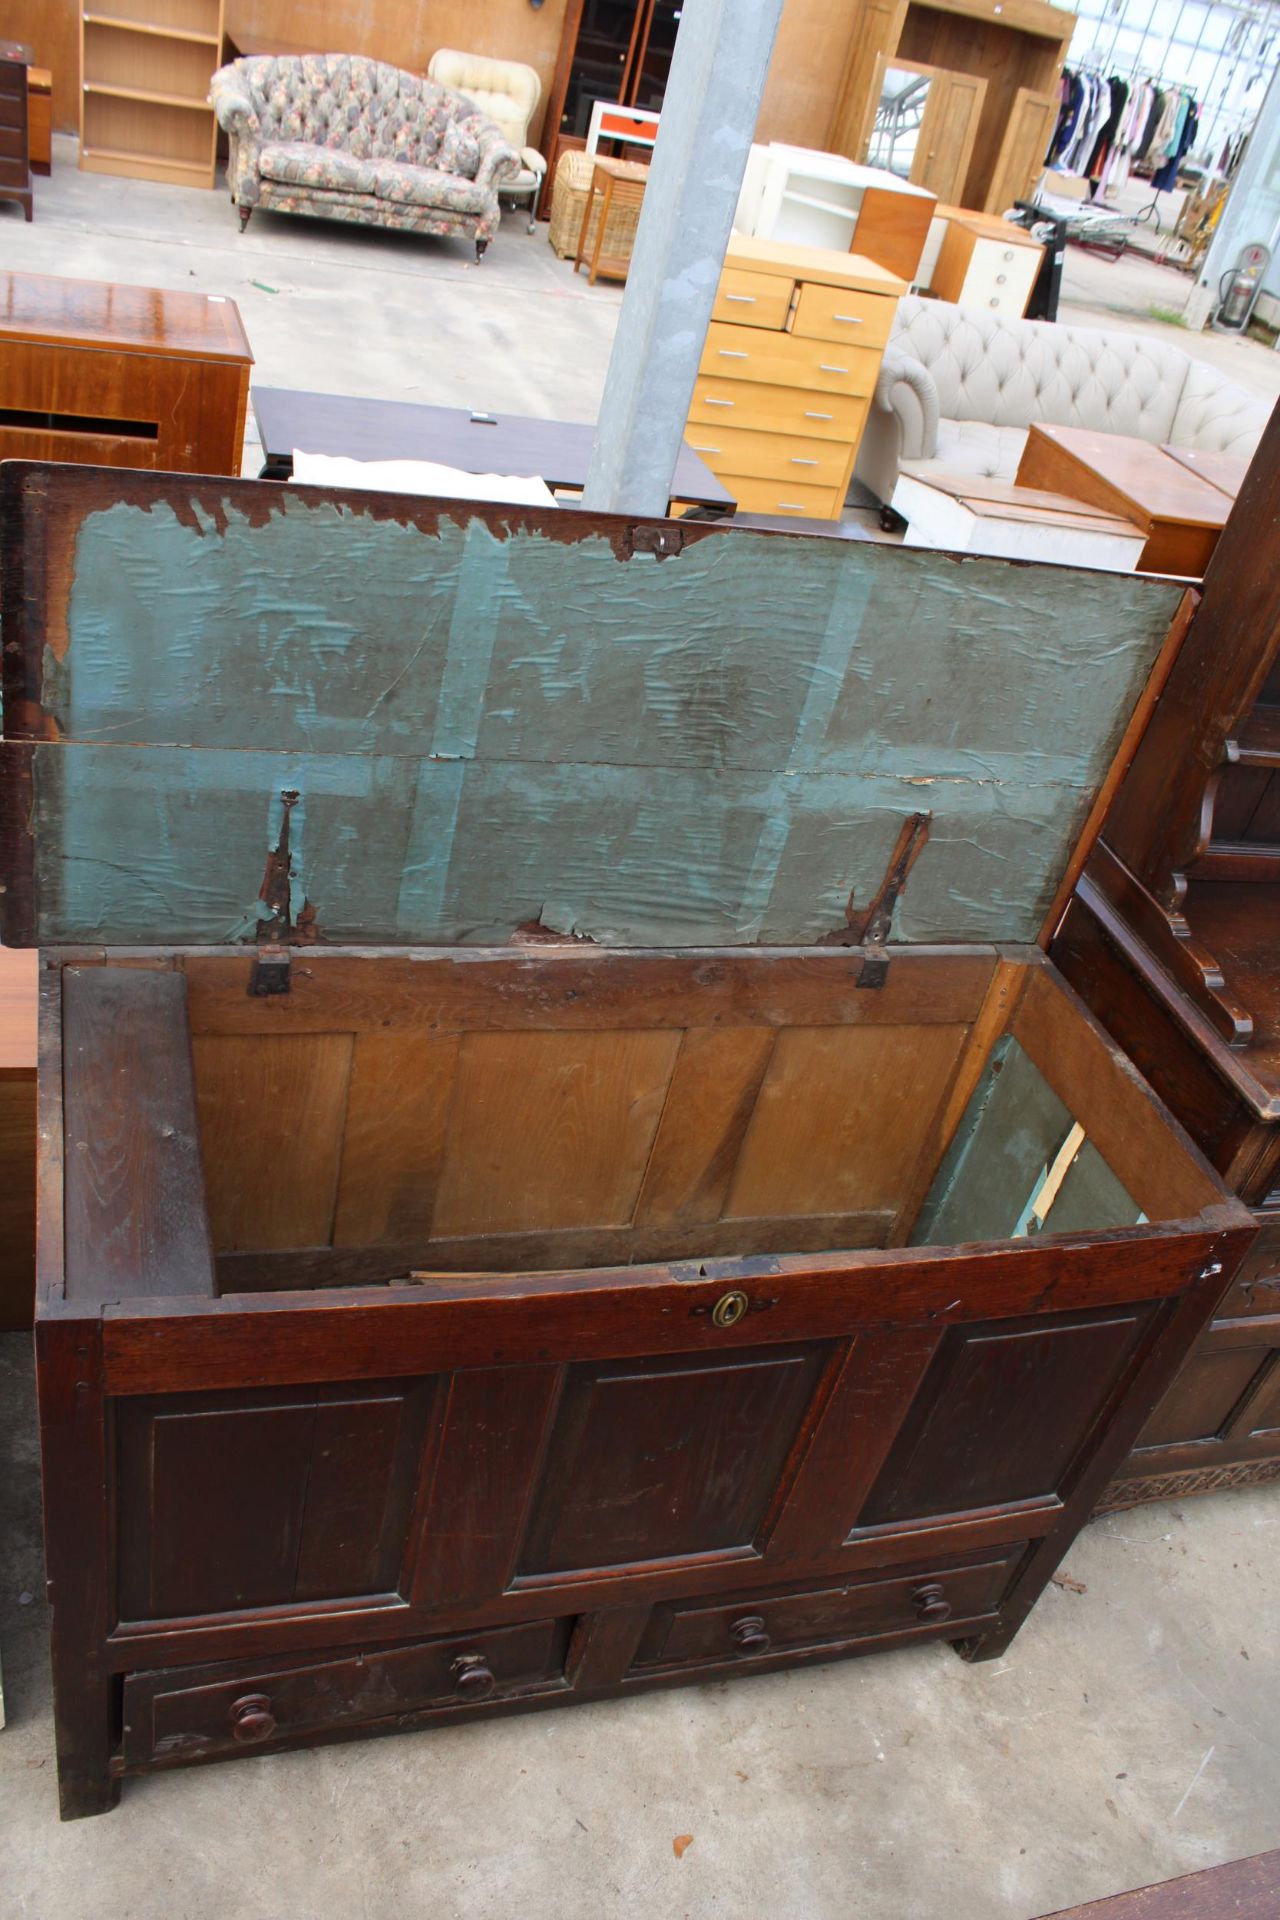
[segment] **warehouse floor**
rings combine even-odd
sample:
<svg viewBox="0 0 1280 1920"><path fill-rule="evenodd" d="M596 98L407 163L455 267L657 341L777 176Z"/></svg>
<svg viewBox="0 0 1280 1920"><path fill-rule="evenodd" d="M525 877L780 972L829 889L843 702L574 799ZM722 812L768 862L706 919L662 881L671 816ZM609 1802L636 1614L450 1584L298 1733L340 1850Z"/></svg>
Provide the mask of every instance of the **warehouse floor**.
<svg viewBox="0 0 1280 1920"><path fill-rule="evenodd" d="M943 1645L789 1675L216 1767L133 1783L113 1815L62 1828L56 1808L29 1340L0 1339L0 1638L9 1726L0 1736L0 1920L268 1920L323 1912L331 1920L404 1912L467 1920L504 1916L749 1916L757 1920L1014 1920L1280 1844L1280 1644L1273 1628L1280 1583L1280 1486L1110 1517L1092 1525L1067 1557L1072 1584L1052 1587L1004 1661L970 1669ZM621 292L588 286L513 218L478 269L464 246L258 215L242 238L226 197L78 174L69 143L59 140L54 178L38 182L35 225L0 205L0 258L6 266L232 294L241 306L263 383L590 420L597 409ZM1110 265L1072 254L1063 319L1147 327L1214 361L1267 399L1280 393L1280 357L1253 343L1191 334L1150 320L1150 307L1177 309L1190 283L1141 260Z"/></svg>

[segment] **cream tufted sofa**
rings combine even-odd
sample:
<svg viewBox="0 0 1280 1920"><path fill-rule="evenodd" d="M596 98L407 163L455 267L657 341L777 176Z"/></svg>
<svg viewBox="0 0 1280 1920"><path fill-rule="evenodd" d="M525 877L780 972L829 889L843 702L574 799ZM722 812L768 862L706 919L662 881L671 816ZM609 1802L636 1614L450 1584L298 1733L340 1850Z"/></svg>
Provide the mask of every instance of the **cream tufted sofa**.
<svg viewBox="0 0 1280 1920"><path fill-rule="evenodd" d="M883 502L891 502L902 462L920 479L935 471L1013 481L1031 423L1082 426L1164 443L1251 455L1269 416L1264 404L1176 346L1143 334L1001 318L937 301L908 297L901 300L857 460L856 475Z"/></svg>
<svg viewBox="0 0 1280 1920"><path fill-rule="evenodd" d="M548 165L543 155L528 144L530 124L541 98L541 82L537 72L526 64L441 48L433 55L428 68L428 78L469 98L480 112L497 125L522 161L519 174L503 182L502 192L508 196L529 199L529 233L536 231L535 208Z"/></svg>

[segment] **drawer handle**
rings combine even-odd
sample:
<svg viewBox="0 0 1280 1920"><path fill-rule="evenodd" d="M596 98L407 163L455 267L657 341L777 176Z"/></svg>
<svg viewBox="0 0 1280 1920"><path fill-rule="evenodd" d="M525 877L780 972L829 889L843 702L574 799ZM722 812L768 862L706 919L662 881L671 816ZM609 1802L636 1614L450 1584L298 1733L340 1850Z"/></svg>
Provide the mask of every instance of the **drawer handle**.
<svg viewBox="0 0 1280 1920"><path fill-rule="evenodd" d="M790 463L810 467L816 467L818 463L817 459L795 456L790 456Z"/></svg>
<svg viewBox="0 0 1280 1920"><path fill-rule="evenodd" d="M748 358L748 353L744 350L738 350L718 349L719 357L724 357L744 359Z"/></svg>
<svg viewBox="0 0 1280 1920"><path fill-rule="evenodd" d="M756 297L732 293L727 293L724 297L727 302L750 304L756 304Z"/></svg>
<svg viewBox="0 0 1280 1920"><path fill-rule="evenodd" d="M731 1625L730 1636L736 1652L744 1656L762 1655L770 1649L771 1641L763 1617L758 1615L748 1615L740 1618Z"/></svg>
<svg viewBox="0 0 1280 1920"><path fill-rule="evenodd" d="M850 371L847 367L829 363L820 363L820 371L829 372L840 374L846 374Z"/></svg>
<svg viewBox="0 0 1280 1920"><path fill-rule="evenodd" d="M733 407L737 404L729 400L710 397L705 397L705 405L729 408Z"/></svg>
<svg viewBox="0 0 1280 1920"><path fill-rule="evenodd" d="M994 309L1000 305L999 296L990 298L989 302L989 306Z"/></svg>
<svg viewBox="0 0 1280 1920"><path fill-rule="evenodd" d="M719 447L704 446L691 443L692 450L699 454L713 454L718 455L723 452Z"/></svg>
<svg viewBox="0 0 1280 1920"><path fill-rule="evenodd" d="M1003 258L1007 261L1012 261L1014 257L1014 253L1012 249L1009 249L1004 251Z"/></svg>
<svg viewBox="0 0 1280 1920"><path fill-rule="evenodd" d="M779 510L786 510L790 511L805 512L804 503L787 502L780 499L776 504Z"/></svg>
<svg viewBox="0 0 1280 1920"><path fill-rule="evenodd" d="M803 413L805 418L818 420L831 421L834 417L831 413L807 410Z"/></svg>
<svg viewBox="0 0 1280 1920"><path fill-rule="evenodd" d="M844 324L855 325L860 325L865 323L865 318L862 316L855 316L837 313L831 317L836 321Z"/></svg>
<svg viewBox="0 0 1280 1920"><path fill-rule="evenodd" d="M230 1711L231 1730L234 1739L240 1744L253 1744L269 1739L276 1729L276 1721L269 1696L259 1693L241 1696L232 1705Z"/></svg>
<svg viewBox="0 0 1280 1920"><path fill-rule="evenodd" d="M1001 287L1007 283L1007 276L1003 274L998 274L996 277L996 284Z"/></svg>
<svg viewBox="0 0 1280 1920"><path fill-rule="evenodd" d="M927 1624L938 1624L950 1619L952 1608L941 1582L929 1582L915 1589L912 1595L918 1618Z"/></svg>
<svg viewBox="0 0 1280 1920"><path fill-rule="evenodd" d="M481 1653L466 1653L458 1656L453 1663L455 1678L455 1691L465 1699L481 1699L491 1692L496 1682Z"/></svg>

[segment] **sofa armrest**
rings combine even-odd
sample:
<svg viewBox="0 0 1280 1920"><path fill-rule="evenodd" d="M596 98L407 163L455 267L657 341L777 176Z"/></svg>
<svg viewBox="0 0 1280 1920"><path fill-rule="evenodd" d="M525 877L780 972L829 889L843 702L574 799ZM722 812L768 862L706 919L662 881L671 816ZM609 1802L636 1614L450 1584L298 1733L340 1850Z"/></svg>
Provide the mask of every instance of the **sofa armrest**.
<svg viewBox="0 0 1280 1920"><path fill-rule="evenodd" d="M520 156L524 167L537 175L540 180L545 175L548 163L544 156L530 146L525 146L522 150Z"/></svg>
<svg viewBox="0 0 1280 1920"><path fill-rule="evenodd" d="M483 116L476 116L471 128L480 146L480 163L475 176L476 186L497 192L505 181L514 180L521 170L521 156L509 143L499 128Z"/></svg>
<svg viewBox="0 0 1280 1920"><path fill-rule="evenodd" d="M219 124L228 134L235 134L250 142L258 141L262 130L246 85L236 66L232 64L216 71L211 79L209 99Z"/></svg>
<svg viewBox="0 0 1280 1920"><path fill-rule="evenodd" d="M873 402L874 409L897 416L901 429L901 458L909 460L931 459L936 455L940 407L937 386L932 376L921 362L905 354L895 353L891 343L884 356Z"/></svg>

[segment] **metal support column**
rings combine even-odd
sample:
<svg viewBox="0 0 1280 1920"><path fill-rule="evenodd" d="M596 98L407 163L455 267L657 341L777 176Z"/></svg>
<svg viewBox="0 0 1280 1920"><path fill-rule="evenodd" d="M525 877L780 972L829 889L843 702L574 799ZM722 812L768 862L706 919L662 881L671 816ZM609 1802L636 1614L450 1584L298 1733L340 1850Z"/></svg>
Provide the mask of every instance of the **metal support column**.
<svg viewBox="0 0 1280 1920"><path fill-rule="evenodd" d="M700 358L784 0L685 0L599 418L582 506L593 510L664 515Z"/></svg>

